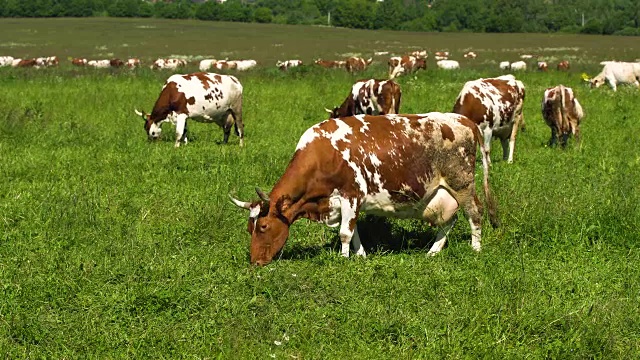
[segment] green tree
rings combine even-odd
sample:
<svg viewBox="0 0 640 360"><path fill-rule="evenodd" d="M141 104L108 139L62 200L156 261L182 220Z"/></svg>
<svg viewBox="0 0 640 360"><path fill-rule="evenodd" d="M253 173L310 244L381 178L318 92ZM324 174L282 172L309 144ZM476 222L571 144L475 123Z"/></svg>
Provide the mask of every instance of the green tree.
<svg viewBox="0 0 640 360"><path fill-rule="evenodd" d="M374 3L364 0L343 0L342 2L338 3L333 13L333 25L337 26L362 29L368 29L372 28L374 17Z"/></svg>
<svg viewBox="0 0 640 360"><path fill-rule="evenodd" d="M400 25L402 21L403 13L403 7L402 0L387 0L382 2L377 5L375 17L373 23L373 28L378 29L388 29L395 30L399 29Z"/></svg>
<svg viewBox="0 0 640 360"><path fill-rule="evenodd" d="M200 4L196 7L195 13L195 17L200 20L218 20L219 18L220 6L217 2L213 1L207 1Z"/></svg>
<svg viewBox="0 0 640 360"><path fill-rule="evenodd" d="M253 16L254 21L260 23L270 23L272 20L273 15L271 9L270 9L266 7L259 7L254 11Z"/></svg>

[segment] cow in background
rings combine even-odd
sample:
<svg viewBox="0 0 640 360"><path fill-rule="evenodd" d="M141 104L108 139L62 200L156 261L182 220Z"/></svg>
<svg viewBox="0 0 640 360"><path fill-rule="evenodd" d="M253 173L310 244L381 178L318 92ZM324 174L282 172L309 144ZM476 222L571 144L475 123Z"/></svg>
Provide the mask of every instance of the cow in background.
<svg viewBox="0 0 640 360"><path fill-rule="evenodd" d="M436 64L439 68L447 70L459 69L460 67L459 62L454 60L438 60Z"/></svg>
<svg viewBox="0 0 640 360"><path fill-rule="evenodd" d="M199 62L199 70L203 72L206 72L213 68L217 62L217 60L215 59L204 59Z"/></svg>
<svg viewBox="0 0 640 360"><path fill-rule="evenodd" d="M549 146L555 146L559 137L560 139L560 145L564 148L567 143L568 138L572 133L578 143L580 139L580 132L579 125L584 115L582 107L576 98L572 89L559 84L558 86L546 89L544 95L542 102L542 114L545 121L552 131Z"/></svg>
<svg viewBox="0 0 640 360"><path fill-rule="evenodd" d="M299 140L294 154L285 171L268 195L256 187L259 201L246 202L231 198L235 205L249 211L247 231L251 234L250 263L259 266L267 265L283 248L289 236L290 226L299 219L305 218L339 228L342 256L349 257L351 244L356 255L365 257L366 253L361 245L356 222L361 211L380 216L420 219L439 229L436 239L428 254L435 255L445 247L448 234L455 224L460 208L466 214L471 230L471 246L476 251L481 251L482 204L477 196L475 182L477 149L483 147L483 140L478 127L471 120L456 114L429 113L413 115L358 116L328 119L309 128ZM481 150L482 161L484 198L492 226L498 226L496 207L489 185L489 169L486 152Z"/></svg>
<svg viewBox="0 0 640 360"><path fill-rule="evenodd" d="M506 75L495 78L483 78L467 82L458 96L452 112L466 116L478 125L483 133L486 151L490 153L490 145L493 137L500 138L503 150L503 159L512 164L517 131L520 126L524 126L523 109L525 94L525 88L522 82L515 79L514 75Z"/></svg>
<svg viewBox="0 0 640 360"><path fill-rule="evenodd" d="M140 59L136 58L130 58L123 64L126 66L131 69L140 67L141 66L141 62Z"/></svg>
<svg viewBox="0 0 640 360"><path fill-rule="evenodd" d="M303 64L302 60L294 59L295 60L277 61L276 66L277 67L281 70L286 70L290 68L295 67L302 66Z"/></svg>
<svg viewBox="0 0 640 360"><path fill-rule="evenodd" d="M83 66L87 65L88 61L86 58L73 58L71 61L72 65L77 66Z"/></svg>
<svg viewBox="0 0 640 360"><path fill-rule="evenodd" d="M545 61L538 61L537 63L537 67L539 71L547 72L546 71L548 70L548 63Z"/></svg>
<svg viewBox="0 0 640 360"><path fill-rule="evenodd" d="M372 60L372 58L366 59L358 57L349 57L346 61L345 67L347 71L352 73L355 72L360 71L364 71L367 67L367 66L371 64Z"/></svg>
<svg viewBox="0 0 640 360"><path fill-rule="evenodd" d="M176 138L175 147L179 147L181 143L187 143L187 119L193 119L198 122L215 123L222 127L224 132L224 138L223 143L227 143L233 125L235 132L240 138L240 146L243 146L244 132L244 125L242 119L242 96L243 88L239 81L234 76L200 72L189 74L176 74L168 77L150 115L135 109L136 114L142 117L145 122L145 129L150 140L157 139L161 133L161 124L168 121L176 125Z"/></svg>
<svg viewBox="0 0 640 360"><path fill-rule="evenodd" d="M404 55L406 56L391 57L388 62L389 74L389 79L393 79L402 74L409 74L414 72L420 69L426 69L426 60L422 58L418 58L414 56L410 55Z"/></svg>
<svg viewBox="0 0 640 360"><path fill-rule="evenodd" d="M569 61L565 60L561 61L557 64L557 70L560 71L566 71L570 69L570 65Z"/></svg>
<svg viewBox="0 0 640 360"><path fill-rule="evenodd" d="M315 64L321 66L321 67L330 69L337 68L346 67L346 61L338 61L326 60L318 59L314 61Z"/></svg>
<svg viewBox="0 0 640 360"><path fill-rule="evenodd" d="M360 80L353 85L350 93L344 101L341 106L337 107L332 110L324 109L329 113L331 117L343 117L361 114L374 115L397 114L399 112L401 97L401 90L398 84L391 80L368 79L370 80Z"/></svg>

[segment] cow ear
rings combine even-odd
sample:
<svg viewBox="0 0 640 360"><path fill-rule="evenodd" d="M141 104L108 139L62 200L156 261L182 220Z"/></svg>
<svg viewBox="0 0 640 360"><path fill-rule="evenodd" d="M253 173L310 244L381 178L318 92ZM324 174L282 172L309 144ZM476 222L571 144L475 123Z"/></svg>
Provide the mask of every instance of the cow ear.
<svg viewBox="0 0 640 360"><path fill-rule="evenodd" d="M280 214L284 214L286 211L290 209L293 202L291 198L287 195L283 196L277 200L276 205L276 209Z"/></svg>

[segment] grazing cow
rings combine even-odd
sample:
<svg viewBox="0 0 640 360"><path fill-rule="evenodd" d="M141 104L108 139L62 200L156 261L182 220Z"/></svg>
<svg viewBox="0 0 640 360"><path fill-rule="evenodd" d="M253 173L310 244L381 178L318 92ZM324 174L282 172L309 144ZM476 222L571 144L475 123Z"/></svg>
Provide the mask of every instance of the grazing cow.
<svg viewBox="0 0 640 360"><path fill-rule="evenodd" d="M638 88L640 88L640 63L616 62L609 62L604 65L603 70L595 77L589 80L592 88L598 88L606 82L610 85L614 92L617 90L617 84L623 83L632 84Z"/></svg>
<svg viewBox="0 0 640 360"><path fill-rule="evenodd" d="M204 59L200 61L199 66L199 70L203 72L205 72L213 68L217 62L217 60L215 59Z"/></svg>
<svg viewBox="0 0 640 360"><path fill-rule="evenodd" d="M125 65L129 68L137 68L141 66L141 61L137 58L129 58L125 63Z"/></svg>
<svg viewBox="0 0 640 360"><path fill-rule="evenodd" d="M44 67L57 66L59 63L57 56L52 56L48 57L40 57L35 59L36 61L36 66L40 67Z"/></svg>
<svg viewBox="0 0 640 360"><path fill-rule="evenodd" d="M242 117L242 94L243 88L239 81L233 76L199 72L190 74L176 74L168 77L150 115L136 110L136 114L142 117L145 122L145 129L150 140L156 139L161 135L161 123L168 121L176 125L176 138L175 147L179 147L182 142L187 143L187 126L186 122L188 118L201 122L208 123L214 122L223 128L224 134L223 143L227 143L231 130L231 126L235 126L235 133L240 137L240 146L243 146L244 128Z"/></svg>
<svg viewBox="0 0 640 360"><path fill-rule="evenodd" d="M525 70L526 70L527 66L527 64L523 61L518 61L510 64L510 70L516 71Z"/></svg>
<svg viewBox="0 0 640 360"><path fill-rule="evenodd" d="M560 71L564 71L569 70L570 66L570 65L569 61L565 60L561 61L557 64L557 70Z"/></svg>
<svg viewBox="0 0 640 360"><path fill-rule="evenodd" d="M215 63L214 67L219 70L237 69L237 65L236 61L228 60L220 60Z"/></svg>
<svg viewBox="0 0 640 360"><path fill-rule="evenodd" d="M248 70L257 66L257 62L254 60L235 60L236 68L239 71L244 71Z"/></svg>
<svg viewBox="0 0 640 360"><path fill-rule="evenodd" d="M72 65L79 66L83 66L87 65L88 62L86 58L74 58L71 60L72 64Z"/></svg>
<svg viewBox="0 0 640 360"><path fill-rule="evenodd" d="M465 58L475 59L477 56L476 52L470 51L466 53L462 56Z"/></svg>
<svg viewBox="0 0 640 360"><path fill-rule="evenodd" d="M0 56L0 67L9 66L11 66L14 60L14 58L10 56Z"/></svg>
<svg viewBox="0 0 640 360"><path fill-rule="evenodd" d="M372 61L372 58L366 59L358 57L351 57L346 60L346 62L345 67L347 71L352 73L358 71L362 71L366 69L368 65L370 65Z"/></svg>
<svg viewBox="0 0 640 360"><path fill-rule="evenodd" d="M14 59L13 63L12 64L13 67L38 67L36 60L36 59L31 58L33 59Z"/></svg>
<svg viewBox="0 0 640 360"><path fill-rule="evenodd" d="M545 73L548 69L548 63L545 61L538 61L537 63L537 67L539 71L544 71Z"/></svg>
<svg viewBox="0 0 640 360"><path fill-rule="evenodd" d="M346 65L346 61L335 61L318 59L314 61L314 63L324 68L338 68L345 67Z"/></svg>
<svg viewBox="0 0 640 360"><path fill-rule="evenodd" d="M508 61L503 61L499 63L499 65L500 69L505 70L510 70L510 62Z"/></svg>
<svg viewBox="0 0 640 360"><path fill-rule="evenodd" d="M178 67L182 67L187 65L187 61L183 59L170 58L168 59L157 59L150 68L155 69L167 69L174 70L178 68Z"/></svg>
<svg viewBox="0 0 640 360"><path fill-rule="evenodd" d="M387 51L377 51L373 53L375 54L374 55L378 56L387 55L390 53Z"/></svg>
<svg viewBox="0 0 640 360"><path fill-rule="evenodd" d="M87 62L87 65L96 68L107 68L111 67L111 60L107 60L105 59L103 60L91 60Z"/></svg>
<svg viewBox="0 0 640 360"><path fill-rule="evenodd" d="M495 78L483 78L467 82L458 96L452 112L466 116L478 125L483 133L486 151L489 152L492 137L498 137L501 141L503 152L503 159L512 164L516 135L519 127L524 126L523 111L523 104L525 96L525 89L523 83L515 79L514 75L506 75Z"/></svg>
<svg viewBox="0 0 640 360"><path fill-rule="evenodd" d="M549 146L556 145L558 137L560 137L560 143L562 147L566 146L569 135L573 134L578 143L580 139L580 132L579 125L584 115L582 107L575 97L572 89L562 85L546 89L544 95L542 102L542 114L545 121L552 131Z"/></svg>
<svg viewBox="0 0 640 360"><path fill-rule="evenodd" d="M109 60L110 66L118 68L124 66L125 63L121 60L117 58L116 58Z"/></svg>
<svg viewBox="0 0 640 360"><path fill-rule="evenodd" d="M417 58L427 58L428 56L427 51L425 50L418 50L410 53L409 55L413 56Z"/></svg>
<svg viewBox="0 0 640 360"><path fill-rule="evenodd" d="M247 231L251 234L250 263L261 266L268 264L283 247L288 237L290 226L298 219L305 218L339 228L342 255L348 257L351 242L357 255L367 256L361 245L356 225L360 210L376 215L420 219L440 228L429 254L434 256L444 247L449 232L457 220L456 212L461 209L466 213L471 229L471 246L478 252L481 248L482 205L477 196L474 177L477 146L483 147L483 140L477 126L467 118L456 114L429 113L414 115L356 116L326 120L308 129L301 137L289 165L268 196L256 188L260 200L249 203L231 198L234 204L250 211ZM492 226L498 226L495 203L488 183L489 169L485 152L481 152L483 160L483 188Z"/></svg>
<svg viewBox="0 0 640 360"><path fill-rule="evenodd" d="M458 69L460 68L459 62L454 60L440 60L436 63L439 68L447 70Z"/></svg>
<svg viewBox="0 0 640 360"><path fill-rule="evenodd" d="M302 66L303 64L302 60L296 60L277 61L276 66L277 67L281 70L286 70L290 68L295 67Z"/></svg>
<svg viewBox="0 0 640 360"><path fill-rule="evenodd" d="M439 60L447 60L449 56L449 52L445 51L439 51L434 54L434 58L438 61Z"/></svg>
<svg viewBox="0 0 640 360"><path fill-rule="evenodd" d="M329 112L331 117L343 117L361 114L374 115L397 114L399 110L401 98L401 90L398 84L391 80L368 79L370 80L360 80L353 85L350 93L340 107L337 107L332 110L324 109Z"/></svg>
<svg viewBox="0 0 640 360"><path fill-rule="evenodd" d="M411 55L407 55L400 57L391 57L388 62L389 74L389 78L392 79L404 73L410 74L420 69L426 69L426 60L421 58L416 57Z"/></svg>

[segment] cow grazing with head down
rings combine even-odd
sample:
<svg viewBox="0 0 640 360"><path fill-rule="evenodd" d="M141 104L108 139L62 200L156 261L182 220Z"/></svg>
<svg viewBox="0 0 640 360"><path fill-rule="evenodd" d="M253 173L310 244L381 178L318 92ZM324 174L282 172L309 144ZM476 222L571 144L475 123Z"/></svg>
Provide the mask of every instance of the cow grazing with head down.
<svg viewBox="0 0 640 360"><path fill-rule="evenodd" d="M467 82L464 86L457 98L452 112L466 116L478 125L483 133L486 151L490 153L490 143L493 136L501 140L503 151L503 159L512 164L516 136L519 126L524 127L523 110L523 104L525 96L525 88L522 82L515 79L514 75L506 75L495 78L483 78Z"/></svg>
<svg viewBox="0 0 640 360"><path fill-rule="evenodd" d="M546 89L544 95L542 102L542 114L545 121L552 131L549 146L555 146L559 136L560 138L560 143L562 147L566 146L568 138L572 133L578 142L580 139L580 132L579 125L584 115L582 107L576 98L572 89L561 85L555 87Z"/></svg>
<svg viewBox="0 0 640 360"><path fill-rule="evenodd" d="M393 79L398 76L405 73L408 74L412 73L420 69L426 69L426 60L423 58L418 58L414 56L410 55L391 57L388 62L389 74L389 78Z"/></svg>
<svg viewBox="0 0 640 360"><path fill-rule="evenodd" d="M215 59L204 59L200 61L199 66L199 70L203 72L206 72L213 68L217 62L217 60Z"/></svg>
<svg viewBox="0 0 640 360"><path fill-rule="evenodd" d="M187 65L187 61L183 59L171 58L166 59L160 58L155 61L154 62L151 66L152 69L167 69L174 70L178 68L179 67L183 67Z"/></svg>
<svg viewBox="0 0 640 360"><path fill-rule="evenodd" d="M372 58L366 59L358 57L349 57L346 61L345 67L347 71L352 73L355 72L360 71L364 71L367 67L367 66L371 64L372 60Z"/></svg>
<svg viewBox="0 0 640 360"><path fill-rule="evenodd" d="M73 58L71 61L73 66L83 66L87 65L88 62L86 58Z"/></svg>
<svg viewBox="0 0 640 360"><path fill-rule="evenodd" d="M276 66L278 68L281 70L286 70L290 68L301 66L303 64L302 60L294 59L295 60L277 61Z"/></svg>
<svg viewBox="0 0 640 360"><path fill-rule="evenodd" d="M249 210L248 230L251 235L250 262L256 265L267 265L283 247L288 237L290 226L298 219L305 218L339 228L343 256L348 257L351 242L357 255L367 256L361 245L355 222L360 211L382 216L421 219L440 229L428 254L435 255L445 246L448 233L457 220L456 212L460 209L464 211L471 227L471 246L478 252L481 248L482 205L477 196L474 178L477 146L482 147L483 140L477 126L467 118L456 114L430 113L414 115L356 116L326 120L308 129L301 137L289 165L268 196L257 188L260 201L244 202L231 198L235 205ZM498 226L496 211L488 180L489 166L482 151L483 157L483 186L492 224Z"/></svg>
<svg viewBox="0 0 640 360"><path fill-rule="evenodd" d="M127 67L133 69L135 68L139 68L141 65L141 63L140 59L136 58L130 58L123 64Z"/></svg>
<svg viewBox="0 0 640 360"><path fill-rule="evenodd" d="M318 59L314 61L315 64L320 66L321 67L329 69L346 67L346 61L340 61L326 60Z"/></svg>
<svg viewBox="0 0 640 360"><path fill-rule="evenodd" d="M565 60L561 61L557 64L557 70L560 71L565 71L570 69L570 65L569 61Z"/></svg>
<svg viewBox="0 0 640 360"><path fill-rule="evenodd" d="M436 63L439 69L450 70L459 69L460 67L459 62L455 60L440 60Z"/></svg>
<svg viewBox="0 0 640 360"><path fill-rule="evenodd" d="M175 146L179 147L182 142L187 143L187 119L193 119L199 122L209 123L214 122L224 129L224 138L223 143L227 143L231 130L231 126L235 126L235 132L240 138L240 146L243 146L244 128L242 117L242 94L243 88L239 81L232 76L198 72L198 73L173 75L167 79L151 113L147 114L136 110L136 114L142 117L145 122L145 128L149 139L156 139L161 135L161 123L168 121L176 125L176 139Z"/></svg>
<svg viewBox="0 0 640 360"><path fill-rule="evenodd" d="M362 114L373 115L398 114L399 110L401 98L401 91L399 85L391 80L370 79L368 80L360 80L353 85L350 93L342 104L342 105L331 110L326 109L331 115L331 117L344 117Z"/></svg>
<svg viewBox="0 0 640 360"><path fill-rule="evenodd" d="M548 63L545 61L538 61L537 63L537 67L539 71L547 72L546 71L548 70Z"/></svg>
<svg viewBox="0 0 640 360"><path fill-rule="evenodd" d="M617 90L617 84L622 83L631 84L640 89L640 63L618 62L606 62L603 69L597 76L587 81L589 81L592 88L598 88L606 82L610 85L614 92Z"/></svg>
<svg viewBox="0 0 640 360"><path fill-rule="evenodd" d="M9 66L11 66L14 60L15 59L11 56L0 56L0 67Z"/></svg>

